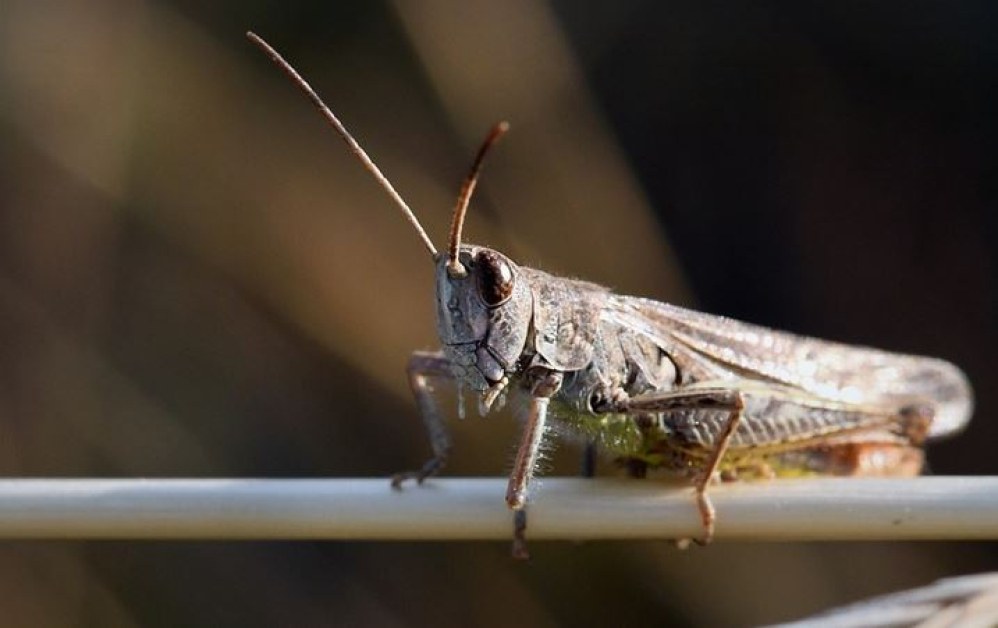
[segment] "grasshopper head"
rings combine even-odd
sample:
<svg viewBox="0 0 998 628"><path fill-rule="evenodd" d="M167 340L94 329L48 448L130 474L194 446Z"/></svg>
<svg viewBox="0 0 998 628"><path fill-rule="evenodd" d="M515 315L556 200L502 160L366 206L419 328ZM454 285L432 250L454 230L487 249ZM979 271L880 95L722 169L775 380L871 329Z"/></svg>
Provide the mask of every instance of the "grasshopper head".
<svg viewBox="0 0 998 628"><path fill-rule="evenodd" d="M526 343L532 312L532 298L528 283L515 263L498 251L474 245L461 245L457 257L458 269L448 256L440 255L436 263L436 286L438 333L445 353L451 362L454 376L475 391L497 395L508 382L508 376L514 371ZM487 398L486 406L492 401Z"/></svg>

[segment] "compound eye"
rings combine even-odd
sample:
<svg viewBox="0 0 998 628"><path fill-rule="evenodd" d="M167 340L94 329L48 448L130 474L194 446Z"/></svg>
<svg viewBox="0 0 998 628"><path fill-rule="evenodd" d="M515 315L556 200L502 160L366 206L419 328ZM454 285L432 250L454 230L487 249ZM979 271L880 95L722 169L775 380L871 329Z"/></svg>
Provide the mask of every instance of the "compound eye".
<svg viewBox="0 0 998 628"><path fill-rule="evenodd" d="M485 304L489 307L497 307L506 301L512 296L514 285L514 274L510 265L502 256L492 251L484 250L477 253L475 257L475 264L479 294Z"/></svg>

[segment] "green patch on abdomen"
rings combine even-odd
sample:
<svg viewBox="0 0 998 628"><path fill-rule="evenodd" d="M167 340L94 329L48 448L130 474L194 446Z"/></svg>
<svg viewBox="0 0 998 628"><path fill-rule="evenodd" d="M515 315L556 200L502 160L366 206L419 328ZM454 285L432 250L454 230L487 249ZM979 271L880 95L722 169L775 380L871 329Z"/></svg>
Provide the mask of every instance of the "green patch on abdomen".
<svg viewBox="0 0 998 628"><path fill-rule="evenodd" d="M552 417L560 424L586 441L594 442L600 449L612 455L630 457L640 457L645 451L645 437L633 418L623 414L595 414L580 412L562 404L551 404Z"/></svg>

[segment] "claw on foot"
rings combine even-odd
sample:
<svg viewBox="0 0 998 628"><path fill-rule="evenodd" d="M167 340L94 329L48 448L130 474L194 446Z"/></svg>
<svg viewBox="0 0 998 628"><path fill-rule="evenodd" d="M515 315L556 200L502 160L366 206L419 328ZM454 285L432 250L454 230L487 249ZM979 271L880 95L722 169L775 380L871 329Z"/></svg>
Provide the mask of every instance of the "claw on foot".
<svg viewBox="0 0 998 628"><path fill-rule="evenodd" d="M704 534L701 538L692 540L700 546L708 545L713 540L716 517L716 512L711 501L706 493L706 489L697 488L697 504L703 526Z"/></svg>
<svg viewBox="0 0 998 628"><path fill-rule="evenodd" d="M420 472L411 471L409 472L404 472L393 475L391 479L391 487L396 490L401 490L403 483L410 480L415 480L417 484L421 484L425 478Z"/></svg>
<svg viewBox="0 0 998 628"><path fill-rule="evenodd" d="M512 558L519 560L526 560L530 558L526 542L525 534L527 523L526 511L521 509L514 511L514 532L512 546Z"/></svg>
<svg viewBox="0 0 998 628"><path fill-rule="evenodd" d="M415 480L417 484L422 484L426 478L436 475L443 467L445 463L445 459L435 457L427 461L419 471L409 471L397 473L392 476L391 485L393 489L400 490L405 481Z"/></svg>

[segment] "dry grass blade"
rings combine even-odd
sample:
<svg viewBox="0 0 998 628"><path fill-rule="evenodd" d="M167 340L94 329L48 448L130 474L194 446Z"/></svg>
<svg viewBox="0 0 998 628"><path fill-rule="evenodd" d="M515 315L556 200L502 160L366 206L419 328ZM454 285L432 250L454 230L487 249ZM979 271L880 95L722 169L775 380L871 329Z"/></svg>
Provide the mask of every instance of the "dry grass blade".
<svg viewBox="0 0 998 628"><path fill-rule="evenodd" d="M875 598L822 613L813 617L785 624L779 624L780 628L820 628L917 627L922 628L977 627L984 628L998 625L998 573L986 573L974 575L942 579L927 586Z"/></svg>

